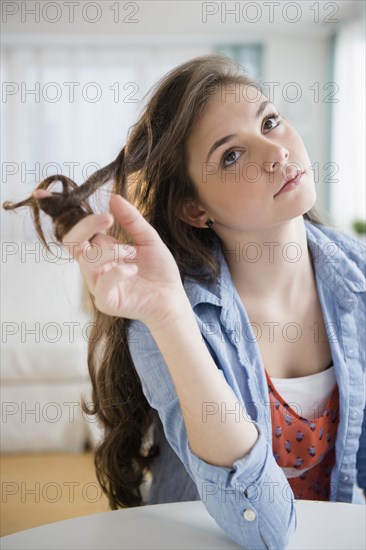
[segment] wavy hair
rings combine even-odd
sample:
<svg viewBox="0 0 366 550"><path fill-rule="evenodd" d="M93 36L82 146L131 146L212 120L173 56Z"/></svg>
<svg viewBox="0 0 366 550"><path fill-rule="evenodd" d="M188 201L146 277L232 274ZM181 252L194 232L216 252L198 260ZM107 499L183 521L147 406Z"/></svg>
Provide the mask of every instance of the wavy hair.
<svg viewBox="0 0 366 550"><path fill-rule="evenodd" d="M62 182L62 192L54 192L52 196L37 200L32 196L18 203L7 201L2 206L9 211L24 206L30 206L37 234L44 246L50 249L41 226L40 209L52 217L55 237L60 243L65 234L83 217L93 212L87 199L100 187L108 184L111 191L130 199L157 231L174 256L183 279L188 275L197 279L215 281L219 267L212 249L216 236L211 230L195 228L179 218L185 200L197 198L196 189L188 174L186 143L192 129L202 115L210 98L225 85L237 84L259 86L245 74L241 66L221 55L212 54L193 59L172 70L152 88L149 99L136 124L131 127L126 143L113 162L92 174L82 185L78 186L70 179L61 175L46 177L36 189L47 189L56 182ZM145 397L128 349L127 333L128 319L107 316L96 309L88 294L93 318L93 327L88 344L88 366L92 387L92 404L83 403L83 409L88 414L95 415L104 429L104 437L95 450L95 465L98 480L112 508L142 505L141 485L158 450L148 436L153 420L152 410ZM124 243L128 237L117 222L107 233ZM303 216L313 223L321 223L315 211L311 210Z"/></svg>

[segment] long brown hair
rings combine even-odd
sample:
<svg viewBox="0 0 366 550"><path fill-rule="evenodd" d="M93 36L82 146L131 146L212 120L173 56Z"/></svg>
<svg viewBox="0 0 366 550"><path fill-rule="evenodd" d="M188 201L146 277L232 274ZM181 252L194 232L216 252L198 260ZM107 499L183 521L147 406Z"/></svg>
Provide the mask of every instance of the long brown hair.
<svg viewBox="0 0 366 550"><path fill-rule="evenodd" d="M153 87L149 100L138 121L130 130L126 144L112 163L96 172L80 187L63 175L50 176L39 184L38 189L46 189L56 181L62 181L63 191L47 198L37 200L32 197L17 203L5 202L3 208L10 210L23 206L30 206L38 235L43 244L49 248L41 227L40 208L53 218L56 238L59 242L71 227L83 217L93 212L87 198L104 184L111 183L112 192L126 197L136 205L148 221L157 231L174 256L182 277L189 275L199 279L215 280L219 268L212 249L216 235L210 230L196 228L182 221L180 215L184 201L196 198L196 190L188 174L186 144L189 135L211 97L225 85L240 84L258 86L243 71L241 67L226 57L213 54L196 58L181 65L170 72ZM140 486L158 449L146 438L152 419L151 409L143 394L140 382L129 353L127 338L127 320L102 314L90 301L93 315L93 328L88 346L88 365L92 388L92 406L82 405L86 413L96 415L104 430L104 436L95 453L96 475L113 508L142 505ZM127 236L116 222L108 233L124 243ZM309 220L316 223L321 222L313 210L304 215Z"/></svg>

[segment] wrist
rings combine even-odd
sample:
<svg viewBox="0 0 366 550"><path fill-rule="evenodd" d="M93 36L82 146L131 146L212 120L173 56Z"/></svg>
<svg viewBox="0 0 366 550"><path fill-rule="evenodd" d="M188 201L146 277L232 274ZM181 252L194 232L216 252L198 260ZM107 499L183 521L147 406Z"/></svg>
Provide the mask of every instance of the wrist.
<svg viewBox="0 0 366 550"><path fill-rule="evenodd" d="M165 297L163 299L159 298L160 303L159 312L157 315L144 321L152 334L158 337L161 334L166 334L167 330L170 330L179 325L182 321L186 321L188 316L193 318L193 313L191 305L183 287L169 294ZM166 304L162 307L163 302Z"/></svg>

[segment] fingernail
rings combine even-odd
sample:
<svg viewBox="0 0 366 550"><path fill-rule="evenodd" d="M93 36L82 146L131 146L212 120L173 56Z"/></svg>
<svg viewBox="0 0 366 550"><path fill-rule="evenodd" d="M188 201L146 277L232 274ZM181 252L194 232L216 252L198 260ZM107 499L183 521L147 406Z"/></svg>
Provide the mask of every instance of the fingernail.
<svg viewBox="0 0 366 550"><path fill-rule="evenodd" d="M41 189L35 189L32 194L34 198L39 199L50 197L52 196L52 193L50 191Z"/></svg>

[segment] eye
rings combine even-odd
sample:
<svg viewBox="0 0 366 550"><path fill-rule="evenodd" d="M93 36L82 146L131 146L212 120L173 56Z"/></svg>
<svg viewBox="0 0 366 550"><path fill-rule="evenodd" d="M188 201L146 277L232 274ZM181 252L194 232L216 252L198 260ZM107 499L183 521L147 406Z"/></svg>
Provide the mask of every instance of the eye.
<svg viewBox="0 0 366 550"><path fill-rule="evenodd" d="M240 151L236 150L237 149L233 149L228 151L224 154L222 161L223 168L227 168L233 164L237 161L240 155Z"/></svg>
<svg viewBox="0 0 366 550"><path fill-rule="evenodd" d="M275 128L280 125L280 121L278 120L280 116L280 114L272 113L265 117L263 125L263 130L269 131Z"/></svg>

